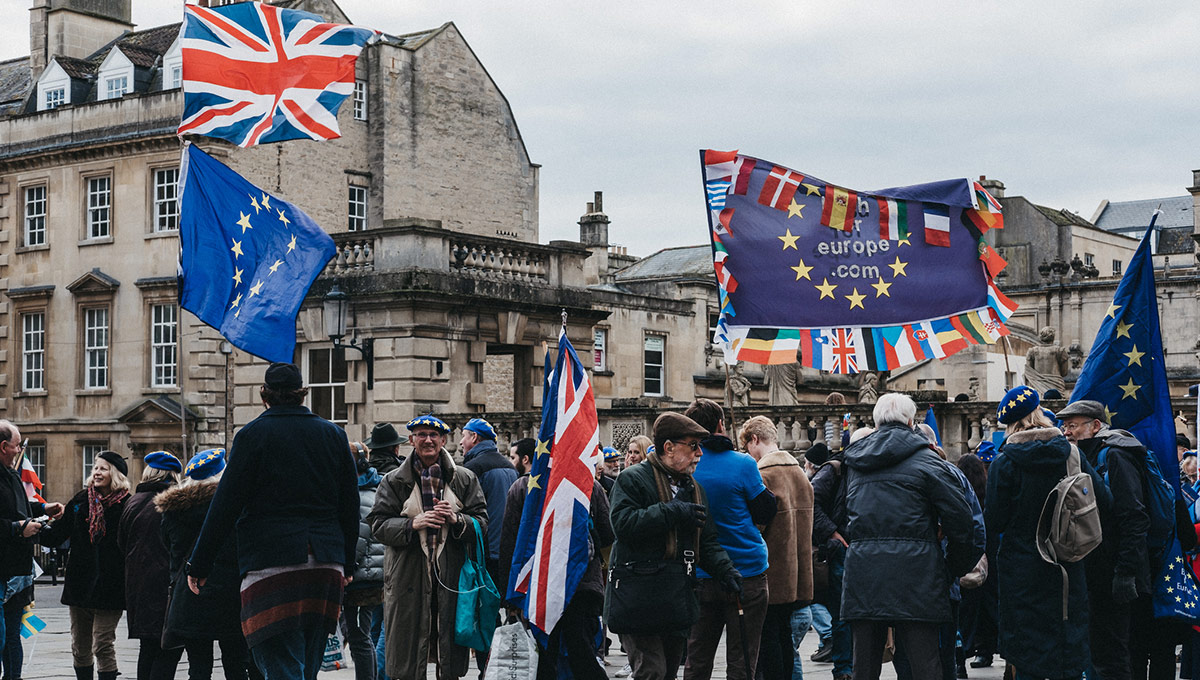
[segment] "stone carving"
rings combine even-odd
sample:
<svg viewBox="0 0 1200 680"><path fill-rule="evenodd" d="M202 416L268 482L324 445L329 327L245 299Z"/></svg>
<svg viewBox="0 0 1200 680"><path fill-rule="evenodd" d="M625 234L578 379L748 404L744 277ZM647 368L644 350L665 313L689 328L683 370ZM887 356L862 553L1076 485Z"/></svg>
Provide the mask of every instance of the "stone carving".
<svg viewBox="0 0 1200 680"><path fill-rule="evenodd" d="M1055 342L1055 328L1046 325L1039 333L1039 341L1043 344L1031 348L1026 355L1024 382L1041 394L1050 389L1055 389L1064 394L1067 392L1064 377L1069 372L1070 364L1067 350Z"/></svg>
<svg viewBox="0 0 1200 680"><path fill-rule="evenodd" d="M970 401L980 401L980 378L977 376L970 376L968 384L968 393Z"/></svg>
<svg viewBox="0 0 1200 680"><path fill-rule="evenodd" d="M879 391L879 377L875 372L869 371L863 371L858 374L858 403L863 404L873 404L877 402Z"/></svg>
<svg viewBox="0 0 1200 680"><path fill-rule="evenodd" d="M644 433L644 427L643 423L635 421L625 421L612 423L612 440L609 444L619 451L625 451L629 442L633 437Z"/></svg>
<svg viewBox="0 0 1200 680"><path fill-rule="evenodd" d="M764 366L766 382L769 388L769 404L775 406L785 406L796 405L798 401L797 387L802 383L801 376L801 366L798 361L790 364L778 364Z"/></svg>
<svg viewBox="0 0 1200 680"><path fill-rule="evenodd" d="M1078 342L1073 342L1068 349L1068 353L1070 362L1071 369L1074 371L1081 369L1084 361L1084 355L1080 345Z"/></svg>
<svg viewBox="0 0 1200 680"><path fill-rule="evenodd" d="M749 379L744 376L743 371L743 362L738 362L733 368L727 379L729 392L732 396L732 404L738 406L750 406L750 396L752 385Z"/></svg>

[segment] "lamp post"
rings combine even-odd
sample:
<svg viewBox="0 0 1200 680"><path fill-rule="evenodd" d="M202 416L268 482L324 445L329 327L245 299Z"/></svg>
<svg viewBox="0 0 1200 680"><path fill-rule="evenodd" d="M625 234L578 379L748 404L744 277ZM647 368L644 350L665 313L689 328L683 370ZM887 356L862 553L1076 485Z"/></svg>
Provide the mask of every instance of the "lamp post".
<svg viewBox="0 0 1200 680"><path fill-rule="evenodd" d="M374 354L373 349L374 339L353 337L347 345L340 340L346 335L347 313L351 297L336 285L324 296L324 320L327 334L335 348L359 350L366 365L367 375L366 386L368 390L373 389L373 368Z"/></svg>

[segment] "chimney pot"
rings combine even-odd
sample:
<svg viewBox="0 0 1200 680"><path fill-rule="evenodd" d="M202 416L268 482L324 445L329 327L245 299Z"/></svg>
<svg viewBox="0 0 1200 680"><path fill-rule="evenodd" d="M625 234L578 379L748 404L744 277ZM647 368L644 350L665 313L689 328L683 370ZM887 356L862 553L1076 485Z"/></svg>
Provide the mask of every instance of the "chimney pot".
<svg viewBox="0 0 1200 680"><path fill-rule="evenodd" d="M586 214L592 214L595 212L594 203L592 202L588 202L587 205L586 210Z"/></svg>
<svg viewBox="0 0 1200 680"><path fill-rule="evenodd" d="M594 194L594 200L595 212L599 213L603 213L602 198L602 191L596 191Z"/></svg>

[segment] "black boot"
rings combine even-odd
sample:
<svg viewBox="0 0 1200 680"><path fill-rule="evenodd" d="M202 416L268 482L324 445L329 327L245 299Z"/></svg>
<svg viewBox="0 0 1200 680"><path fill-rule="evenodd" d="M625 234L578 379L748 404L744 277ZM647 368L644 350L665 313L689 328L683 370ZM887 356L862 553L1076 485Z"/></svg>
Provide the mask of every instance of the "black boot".
<svg viewBox="0 0 1200 680"><path fill-rule="evenodd" d="M814 662L821 663L830 662L832 657L832 641L830 636L822 639L820 647L815 653L810 656L810 660Z"/></svg>
<svg viewBox="0 0 1200 680"><path fill-rule="evenodd" d="M119 675L119 671L98 671L98 680L116 680L117 676Z"/></svg>
<svg viewBox="0 0 1200 680"><path fill-rule="evenodd" d="M74 667L75 675L77 680L92 680L93 674L93 666L88 666L86 667Z"/></svg>
<svg viewBox="0 0 1200 680"><path fill-rule="evenodd" d="M966 667L966 656L964 648L960 646L955 648L956 670L956 677L960 680L968 678Z"/></svg>
<svg viewBox="0 0 1200 680"><path fill-rule="evenodd" d="M993 654L978 654L974 660L969 663L972 668L979 668L990 667L993 662Z"/></svg>

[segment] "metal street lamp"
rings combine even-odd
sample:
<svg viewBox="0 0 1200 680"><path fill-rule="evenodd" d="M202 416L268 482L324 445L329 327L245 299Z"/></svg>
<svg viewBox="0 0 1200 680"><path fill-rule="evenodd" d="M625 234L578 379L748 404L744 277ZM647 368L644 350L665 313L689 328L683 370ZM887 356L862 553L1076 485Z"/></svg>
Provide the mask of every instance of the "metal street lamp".
<svg viewBox="0 0 1200 680"><path fill-rule="evenodd" d="M366 338L360 339L356 336L347 344L340 342L346 334L347 314L350 300L350 296L335 285L325 296L323 301L324 309L324 321L327 334L335 348L354 349L360 352L366 365L367 375L367 381L366 386L368 390L373 389L373 368L374 354L373 350L374 338Z"/></svg>

